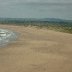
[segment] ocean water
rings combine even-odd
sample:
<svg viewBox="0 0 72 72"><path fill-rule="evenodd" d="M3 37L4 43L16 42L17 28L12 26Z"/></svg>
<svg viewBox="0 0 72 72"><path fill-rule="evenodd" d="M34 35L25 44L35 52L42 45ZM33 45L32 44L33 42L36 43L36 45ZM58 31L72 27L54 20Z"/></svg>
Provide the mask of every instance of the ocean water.
<svg viewBox="0 0 72 72"><path fill-rule="evenodd" d="M0 6L0 17L6 17L19 18L55 18L68 19L72 20L72 4L70 3L19 3L15 4L11 4L4 6Z"/></svg>

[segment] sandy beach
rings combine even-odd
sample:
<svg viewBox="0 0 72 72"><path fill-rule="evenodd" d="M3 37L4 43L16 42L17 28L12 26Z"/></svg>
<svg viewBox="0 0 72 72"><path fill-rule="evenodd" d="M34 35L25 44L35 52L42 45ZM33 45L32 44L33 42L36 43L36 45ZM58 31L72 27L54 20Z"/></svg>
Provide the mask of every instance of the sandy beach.
<svg viewBox="0 0 72 72"><path fill-rule="evenodd" d="M34 27L29 27L31 26L26 27L22 26L4 25L0 25L0 28L12 30L16 32L18 32L19 36L18 37L18 41L17 39L14 43L10 44L3 48L0 48L0 72L72 72L72 34L65 33L59 32L54 31L43 28L41 29Z"/></svg>

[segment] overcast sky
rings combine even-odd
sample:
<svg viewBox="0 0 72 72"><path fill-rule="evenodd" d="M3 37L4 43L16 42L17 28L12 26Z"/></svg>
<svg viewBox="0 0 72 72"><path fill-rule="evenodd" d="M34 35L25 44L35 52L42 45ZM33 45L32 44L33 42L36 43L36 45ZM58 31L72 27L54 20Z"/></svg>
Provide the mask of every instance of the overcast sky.
<svg viewBox="0 0 72 72"><path fill-rule="evenodd" d="M51 3L56 2L64 2L62 3L68 2L72 2L72 0L0 0L0 4L2 2L6 3L4 2L53 2Z"/></svg>
<svg viewBox="0 0 72 72"><path fill-rule="evenodd" d="M25 3L72 3L72 0L0 0L0 6L8 5L12 4L10 5L14 4Z"/></svg>
<svg viewBox="0 0 72 72"><path fill-rule="evenodd" d="M44 17L48 18L46 17L50 18L49 17L61 18L65 19L63 18L68 19L72 19L72 0L0 0L0 17L15 17L19 18L20 17L25 17L23 18L27 17L36 18L34 17L39 18L46 18Z"/></svg>

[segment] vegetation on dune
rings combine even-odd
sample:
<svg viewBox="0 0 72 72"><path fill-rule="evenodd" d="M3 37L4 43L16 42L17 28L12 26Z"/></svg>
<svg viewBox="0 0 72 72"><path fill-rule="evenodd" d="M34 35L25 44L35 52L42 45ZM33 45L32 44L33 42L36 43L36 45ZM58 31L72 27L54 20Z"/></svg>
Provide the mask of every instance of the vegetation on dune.
<svg viewBox="0 0 72 72"><path fill-rule="evenodd" d="M20 25L27 26L36 26L38 28L45 28L49 29L63 32L72 33L72 21L42 21L36 20L38 21L34 20L35 21L27 20L27 21L22 19L18 20L20 19L5 19L1 20L0 18L0 24L4 24L13 25L18 25L22 26Z"/></svg>

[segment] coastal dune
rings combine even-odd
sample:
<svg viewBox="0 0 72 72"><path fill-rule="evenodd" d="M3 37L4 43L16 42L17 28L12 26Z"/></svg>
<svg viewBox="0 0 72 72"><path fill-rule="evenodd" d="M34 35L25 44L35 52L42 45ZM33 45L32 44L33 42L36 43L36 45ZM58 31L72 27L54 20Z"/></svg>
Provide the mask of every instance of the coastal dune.
<svg viewBox="0 0 72 72"><path fill-rule="evenodd" d="M0 72L72 72L72 34L65 33L59 32L54 31L43 28L41 29L34 27L29 26L27 27L22 26L8 25L0 25L0 28L7 29L17 32L18 32L18 38L15 42L10 44L3 48L0 48Z"/></svg>

